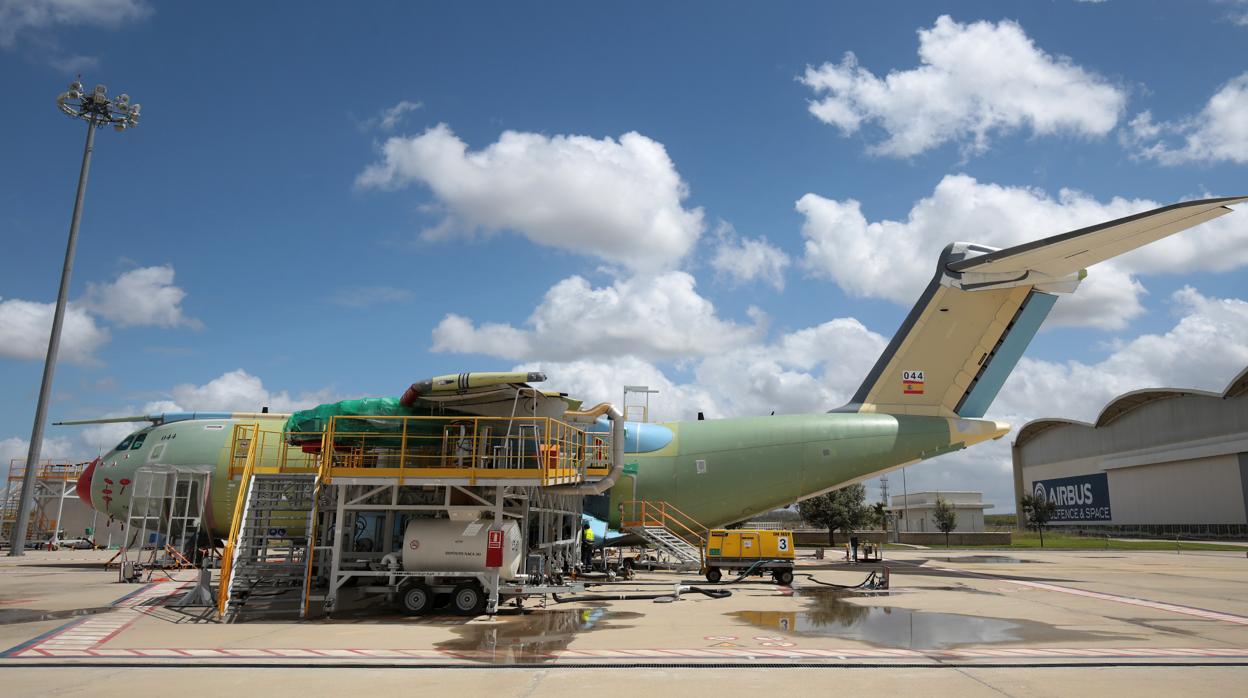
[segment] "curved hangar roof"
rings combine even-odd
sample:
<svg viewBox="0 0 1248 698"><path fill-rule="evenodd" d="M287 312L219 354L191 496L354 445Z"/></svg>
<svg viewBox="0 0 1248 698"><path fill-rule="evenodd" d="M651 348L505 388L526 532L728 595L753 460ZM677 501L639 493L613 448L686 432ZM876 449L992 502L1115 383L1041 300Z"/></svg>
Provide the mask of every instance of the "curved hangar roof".
<svg viewBox="0 0 1248 698"><path fill-rule="evenodd" d="M1124 416L1148 404L1163 400L1186 396L1197 396L1226 399L1239 397L1248 393L1248 366L1230 382L1222 393L1190 389L1168 388L1147 389L1129 392L1116 397L1105 406L1094 423L1060 418L1042 418L1028 422L1019 431L1014 443L1016 447L1021 447L1042 433L1058 426L1073 425L1094 428L1107 426Z"/></svg>

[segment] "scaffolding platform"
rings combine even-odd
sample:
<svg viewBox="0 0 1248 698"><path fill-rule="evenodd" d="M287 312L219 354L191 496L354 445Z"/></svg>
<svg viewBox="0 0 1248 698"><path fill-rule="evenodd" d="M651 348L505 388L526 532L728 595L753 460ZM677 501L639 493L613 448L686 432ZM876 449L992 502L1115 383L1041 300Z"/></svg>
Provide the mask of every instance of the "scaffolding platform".
<svg viewBox="0 0 1248 698"><path fill-rule="evenodd" d="M76 482L91 463L87 462L70 463L48 459L41 461L32 472L33 478L31 496L33 501L28 520L27 541L44 545L59 538L65 499L76 500ZM0 540L7 546L12 537L20 501L23 480L27 473L25 459L17 458L10 461L3 499L0 503Z"/></svg>
<svg viewBox="0 0 1248 698"><path fill-rule="evenodd" d="M236 425L232 446L231 476L243 480L223 561L217 608L227 620L296 607L300 616L335 612L344 586L354 586L359 593L384 595L407 613L422 614L441 601L464 615L495 611L501 601L578 590L581 586L570 580L580 559L580 530L583 496L618 476L616 441L622 451L623 422L613 410L609 432L598 419L605 409L578 424L547 417L409 416L332 416L322 433L286 433L263 430L259 423ZM489 564L490 552L474 550L475 541L456 540L467 563L457 569L413 569L403 559L406 532L448 521L462 523L465 531L489 533L489 548L500 547L504 529L525 547L515 574ZM278 488L298 485L308 495L280 500L256 498L257 487ZM254 590L267 588L264 604L254 604ZM285 525L274 525L273 513L280 509Z"/></svg>

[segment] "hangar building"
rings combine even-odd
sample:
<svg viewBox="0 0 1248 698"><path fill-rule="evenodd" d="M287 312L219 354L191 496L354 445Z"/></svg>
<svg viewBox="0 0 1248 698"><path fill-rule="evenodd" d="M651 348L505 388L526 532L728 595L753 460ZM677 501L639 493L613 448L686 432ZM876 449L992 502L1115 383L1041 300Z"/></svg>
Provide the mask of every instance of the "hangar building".
<svg viewBox="0 0 1248 698"><path fill-rule="evenodd" d="M1135 391L1119 396L1106 405L1093 424L1058 418L1033 420L1020 429L1012 448L1016 503L1026 493L1042 495L1058 504L1051 527L1130 535L1248 538L1248 372L1246 368L1221 393L1184 389L1164 388Z"/></svg>

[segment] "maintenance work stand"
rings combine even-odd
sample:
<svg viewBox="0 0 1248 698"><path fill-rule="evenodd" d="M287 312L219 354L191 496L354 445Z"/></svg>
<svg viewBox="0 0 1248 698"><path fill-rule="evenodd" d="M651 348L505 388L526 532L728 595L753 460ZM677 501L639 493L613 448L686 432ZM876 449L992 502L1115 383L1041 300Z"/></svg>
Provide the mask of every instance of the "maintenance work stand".
<svg viewBox="0 0 1248 698"><path fill-rule="evenodd" d="M240 482L230 533L224 549L217 608L227 621L253 615L332 613L341 605L343 588L354 587L354 593L383 596L407 614L423 614L442 604L459 614L494 613L502 602L584 589L569 578L579 558L582 499L609 489L622 466L624 420L615 409L603 404L587 412L566 412L559 418L536 416L331 416L322 433L267 432L259 422L234 426L230 478Z"/></svg>

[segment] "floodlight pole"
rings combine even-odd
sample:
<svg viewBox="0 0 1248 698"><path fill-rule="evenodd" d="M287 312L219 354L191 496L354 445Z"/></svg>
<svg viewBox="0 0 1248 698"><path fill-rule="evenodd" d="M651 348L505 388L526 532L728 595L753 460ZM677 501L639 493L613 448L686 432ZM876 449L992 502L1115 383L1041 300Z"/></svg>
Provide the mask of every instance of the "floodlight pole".
<svg viewBox="0 0 1248 698"><path fill-rule="evenodd" d="M16 519L10 541L9 556L24 556L32 490L40 457L48 402L56 365L74 258L97 123L93 114L88 121L86 141L58 294L32 432Z"/></svg>
<svg viewBox="0 0 1248 698"><path fill-rule="evenodd" d="M96 129L111 124L119 132L137 125L141 107L138 103L132 104L128 95L123 94L114 99L108 98L105 85L97 85L91 93L86 93L80 80L76 80L57 99L58 108L69 117L87 120L87 134L64 262L32 432L14 527L10 540L9 556L24 556L33 485L38 468L47 409L58 353L77 240ZM65 492L62 487L62 505Z"/></svg>

